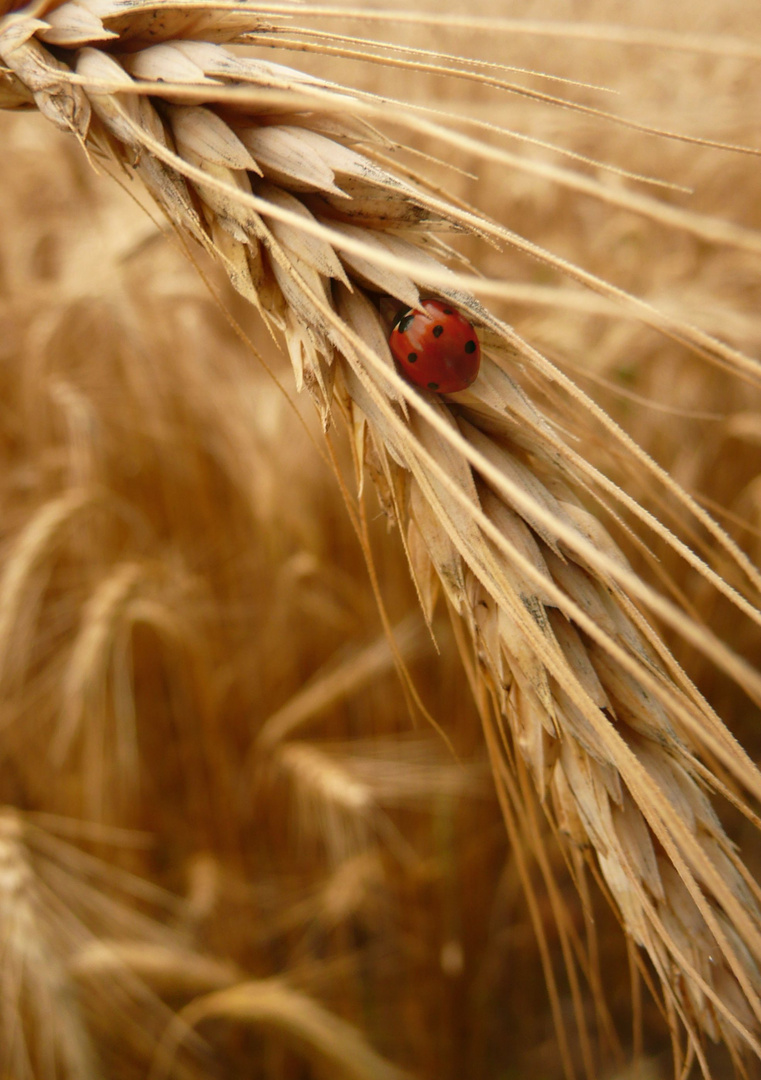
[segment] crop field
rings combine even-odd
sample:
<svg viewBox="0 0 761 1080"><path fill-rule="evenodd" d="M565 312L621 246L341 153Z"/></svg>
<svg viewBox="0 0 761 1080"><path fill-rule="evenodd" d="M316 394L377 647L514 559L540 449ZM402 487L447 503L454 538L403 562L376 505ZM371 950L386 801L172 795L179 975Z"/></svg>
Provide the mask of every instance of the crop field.
<svg viewBox="0 0 761 1080"><path fill-rule="evenodd" d="M371 6L172 0L0 0L0 1077L4 1080L640 1080L761 1076L761 9L742 0L488 2ZM479 377L447 394L388 349L395 319L438 297L446 334L473 332ZM431 337L420 349L437 379L443 353Z"/></svg>

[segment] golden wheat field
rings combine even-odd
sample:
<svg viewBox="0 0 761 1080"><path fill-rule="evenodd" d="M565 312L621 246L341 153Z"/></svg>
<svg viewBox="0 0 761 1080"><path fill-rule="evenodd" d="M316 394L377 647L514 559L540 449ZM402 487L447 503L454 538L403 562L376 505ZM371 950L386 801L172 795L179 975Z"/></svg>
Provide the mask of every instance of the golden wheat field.
<svg viewBox="0 0 761 1080"><path fill-rule="evenodd" d="M648 1080L761 1076L761 73L761 9L745 0L623 4L615 0L338 5L180 0L0 0L0 1079L5 1080ZM428 297L457 308L478 340L479 377L447 394L409 382L387 343L401 313Z"/></svg>

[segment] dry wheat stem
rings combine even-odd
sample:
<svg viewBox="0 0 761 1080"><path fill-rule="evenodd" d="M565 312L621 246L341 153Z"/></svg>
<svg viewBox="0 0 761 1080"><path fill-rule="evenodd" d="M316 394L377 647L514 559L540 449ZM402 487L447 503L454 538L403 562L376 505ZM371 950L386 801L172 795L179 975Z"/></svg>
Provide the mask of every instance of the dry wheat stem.
<svg viewBox="0 0 761 1080"><path fill-rule="evenodd" d="M706 1068L700 1032L759 1053L761 918L746 872L705 795L712 777L699 752L712 753L751 793L761 794L759 773L684 675L633 604L637 599L759 696L761 677L710 633L637 578L582 499L621 502L750 619L759 621L759 609L569 445L511 378L510 367L520 360L582 407L709 532L757 591L759 572L726 533L558 369L473 297L510 295L510 286L454 271L441 262L435 232L455 228L506 243L586 285L696 351L757 380L759 364L740 351L413 181L402 180L378 161L386 143L362 118L379 118L392 101L233 53L221 45L269 32L255 17L286 10L201 2L168 7L160 15L140 0L49 5L43 1L0 20L0 56L7 70L0 97L7 104L31 104L82 140L91 158L139 175L173 224L222 262L235 285L287 344L298 386L312 393L326 427L342 415L351 435L360 487L370 472L387 513L399 523L421 604L430 623L440 590L469 630L473 665L493 711L485 717L499 791L508 785L500 755L512 740L557 826L582 848L591 848L628 932L647 952L663 985L666 1003L687 1029L691 1050ZM485 341L482 375L469 391L445 401L413 390L395 371L378 302L383 294L414 307L423 287L467 311ZM309 778L296 789L311 792L319 813L344 816L364 831L372 809L371 789L312 746L287 742L277 749L282 769ZM252 985L213 995L184 1018L190 1024L217 1013L285 1026L316 1047L318 1028L333 1022L280 985ZM627 193L614 196L598 184L550 166L531 167L548 180L719 244L758 254L758 235ZM141 569L125 564L94 593L76 650L83 658L102 654L139 581ZM463 78L651 133L664 131L483 74L410 60L383 58L382 63ZM33 524L24 553L0 587L16 599L35 559L75 511L70 498ZM527 167L519 158L407 111L398 117L412 133L517 169ZM62 754L80 723L87 686L71 674L67 718L58 735ZM368 1057L366 1074L346 1058L333 1064L353 1075L382 1075L381 1065ZM687 142L756 154L752 148L665 132ZM669 47L704 47L686 36ZM7 659L12 619L1 634ZM298 17L336 12L304 7ZM347 836L344 823L326 832Z"/></svg>

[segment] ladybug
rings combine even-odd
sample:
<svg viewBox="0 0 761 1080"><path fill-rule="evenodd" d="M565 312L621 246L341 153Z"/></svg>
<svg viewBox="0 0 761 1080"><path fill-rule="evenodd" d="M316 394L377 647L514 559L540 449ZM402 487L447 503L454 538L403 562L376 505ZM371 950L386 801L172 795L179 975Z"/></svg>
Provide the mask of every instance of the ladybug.
<svg viewBox="0 0 761 1080"><path fill-rule="evenodd" d="M464 316L446 303L435 299L422 300L421 309L405 308L399 313L393 325L389 339L390 349L402 372L410 382L420 387L446 394L463 390L472 384L478 375L480 363L480 345L473 326Z"/></svg>

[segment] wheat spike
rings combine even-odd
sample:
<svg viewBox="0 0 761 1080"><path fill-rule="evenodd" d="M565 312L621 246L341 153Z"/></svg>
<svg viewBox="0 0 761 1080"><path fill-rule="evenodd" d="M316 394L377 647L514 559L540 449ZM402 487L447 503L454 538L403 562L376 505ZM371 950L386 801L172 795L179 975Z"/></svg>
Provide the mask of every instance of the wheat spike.
<svg viewBox="0 0 761 1080"><path fill-rule="evenodd" d="M109 865L62 840L55 831L120 843L136 841L128 830L111 830L50 816L50 831L12 807L0 808L0 943L2 947L2 1007L0 1011L0 1062L3 1075L19 1080L64 1076L73 1080L94 1080L104 1075L94 1029L104 1008L119 1016L124 1032L145 1050L156 1043L145 1017L164 1008L120 957L120 951L178 948L171 933L145 914L134 913L124 901L139 896L144 903L166 908L168 896L144 881ZM101 960L109 954L108 972L85 959L97 950ZM201 958L195 964L204 971Z"/></svg>
<svg viewBox="0 0 761 1080"><path fill-rule="evenodd" d="M61 1070L76 1080L94 1080L98 1073L94 1052L77 998L75 985L67 969L68 949L60 940L55 903L51 904L47 886L37 873L27 846L23 821L11 809L4 809L0 815L0 955L2 959L2 1007L0 1011L0 1066L3 1074L22 1080L29 1080L37 1075L58 1075Z"/></svg>
<svg viewBox="0 0 761 1080"><path fill-rule="evenodd" d="M662 983L668 1009L679 1017L702 1064L701 1032L761 1055L761 916L753 883L709 803L713 760L757 798L761 778L640 613L648 607L758 694L760 678L636 577L589 504L630 509L756 623L759 573L707 516L609 421L606 431L692 513L744 575L743 593L735 590L581 457L515 381L516 363L571 394L573 403L607 423L550 363L487 310L469 289L474 281L442 261L436 233L467 230L527 250L719 360L758 375L748 358L689 326L556 259L381 164L386 142L372 127L387 105L277 64L233 53L228 46L270 29L253 9L199 2L162 9L141 0L40 3L5 12L0 25L0 105L36 107L55 124L74 133L95 162L140 178L176 228L223 263L236 289L259 309L274 334L284 335L297 383L313 396L326 428L340 415L351 432L360 487L367 472L378 486L383 505L400 526L424 611L430 621L439 591L469 632L471 663L491 705L484 713L497 781L504 793L512 745L517 749L558 828L583 849L590 849L630 936L645 949ZM410 389L393 367L381 297L415 306L425 294L455 303L477 327L483 346L482 373L470 389L444 399ZM324 797L365 812L365 791L296 743L281 751L286 765L321 786ZM258 1014L263 989L253 985L209 1002L209 1010ZM419 117L409 119L410 131L441 134L441 127ZM303 1005L277 986L272 991L286 1011ZM680 218L679 226L700 232L700 223Z"/></svg>
<svg viewBox="0 0 761 1080"><path fill-rule="evenodd" d="M85 840L132 846L140 839L130 831L40 814L50 828L9 806L0 809L0 944L2 948L2 1007L0 1011L0 1065L3 1075L19 1080L61 1076L71 1080L96 1080L110 1073L97 1028L105 1013L119 1019L120 1035L116 1053L149 1060L171 1014L149 988L151 982L173 981L206 990L235 982L235 972L181 947L177 935L152 917L180 904L150 883L101 860L62 839L59 833ZM187 1059L177 1061L179 1076L191 1076ZM144 911L138 913L129 904L139 898ZM198 1043L191 1039L186 1048L197 1055Z"/></svg>

